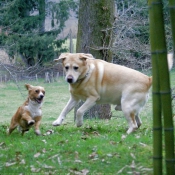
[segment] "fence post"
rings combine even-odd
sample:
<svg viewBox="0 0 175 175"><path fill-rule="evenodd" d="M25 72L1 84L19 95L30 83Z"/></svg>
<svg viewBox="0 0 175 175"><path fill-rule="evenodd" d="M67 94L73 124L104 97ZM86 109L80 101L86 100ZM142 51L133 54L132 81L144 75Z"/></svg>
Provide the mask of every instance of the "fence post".
<svg viewBox="0 0 175 175"><path fill-rule="evenodd" d="M59 80L59 72L57 72L56 79L58 83Z"/></svg>
<svg viewBox="0 0 175 175"><path fill-rule="evenodd" d="M45 75L45 82L48 83L46 82L50 83L49 74L49 72L46 72Z"/></svg>
<svg viewBox="0 0 175 175"><path fill-rule="evenodd" d="M50 75L51 75L51 82L54 82L54 78L53 73L52 71Z"/></svg>
<svg viewBox="0 0 175 175"><path fill-rule="evenodd" d="M38 81L38 77L36 73L35 78L36 76L36 81Z"/></svg>

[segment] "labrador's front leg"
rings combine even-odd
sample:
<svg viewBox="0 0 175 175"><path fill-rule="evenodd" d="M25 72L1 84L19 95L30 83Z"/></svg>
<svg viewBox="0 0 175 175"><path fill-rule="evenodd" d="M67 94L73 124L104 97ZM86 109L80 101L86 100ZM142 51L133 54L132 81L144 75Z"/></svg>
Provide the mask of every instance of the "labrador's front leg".
<svg viewBox="0 0 175 175"><path fill-rule="evenodd" d="M53 126L57 126L61 125L64 119L69 112L75 107L78 102L79 101L75 100L73 97L71 97L68 102L64 109L63 109L61 113L57 119L57 121L56 119L53 123L52 122Z"/></svg>
<svg viewBox="0 0 175 175"><path fill-rule="evenodd" d="M87 111L96 104L96 98L91 98L93 97L89 98L88 98L82 106L77 110L76 119L76 123L77 127L81 127L83 124L83 116L86 111Z"/></svg>

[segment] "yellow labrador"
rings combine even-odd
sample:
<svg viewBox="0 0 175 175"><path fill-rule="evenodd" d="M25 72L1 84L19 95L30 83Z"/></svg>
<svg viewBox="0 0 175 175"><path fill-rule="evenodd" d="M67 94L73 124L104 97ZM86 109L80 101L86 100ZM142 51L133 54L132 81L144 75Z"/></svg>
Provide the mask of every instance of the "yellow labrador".
<svg viewBox="0 0 175 175"><path fill-rule="evenodd" d="M142 123L139 117L139 114L142 108L145 104L148 98L149 94L149 90L152 84L152 78L137 71L126 67L106 62L102 60L98 59L94 59L91 54L77 53L73 54L69 53L64 53L54 61L62 60L63 67L66 73L65 79L69 84L69 88L71 96L67 104L56 121L52 122L54 126L61 125L61 124L68 112L70 112L81 99L85 103L77 110L76 119L76 123L77 127L83 126L83 114L93 106L96 104L112 104L117 105L115 109L118 110L122 110L128 122L129 128L126 133L130 134L131 133L141 126Z"/></svg>

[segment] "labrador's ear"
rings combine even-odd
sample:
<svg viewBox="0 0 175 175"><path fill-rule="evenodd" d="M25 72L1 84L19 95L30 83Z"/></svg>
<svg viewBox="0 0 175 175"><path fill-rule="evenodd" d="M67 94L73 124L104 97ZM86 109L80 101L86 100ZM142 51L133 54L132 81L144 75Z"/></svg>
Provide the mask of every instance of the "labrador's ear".
<svg viewBox="0 0 175 175"><path fill-rule="evenodd" d="M56 62L57 62L57 61L65 59L69 54L70 53L63 53L56 59L53 60Z"/></svg>
<svg viewBox="0 0 175 175"><path fill-rule="evenodd" d="M82 53L80 55L80 59L95 59L92 54L88 54Z"/></svg>

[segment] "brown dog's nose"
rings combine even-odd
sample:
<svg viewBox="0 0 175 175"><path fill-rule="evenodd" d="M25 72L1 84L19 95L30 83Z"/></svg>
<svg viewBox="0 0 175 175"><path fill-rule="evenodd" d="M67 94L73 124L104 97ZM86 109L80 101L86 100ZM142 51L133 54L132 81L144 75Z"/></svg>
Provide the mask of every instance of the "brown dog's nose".
<svg viewBox="0 0 175 175"><path fill-rule="evenodd" d="M44 96L45 95L40 95L41 100Z"/></svg>

